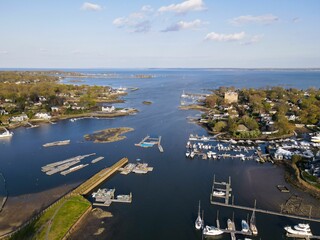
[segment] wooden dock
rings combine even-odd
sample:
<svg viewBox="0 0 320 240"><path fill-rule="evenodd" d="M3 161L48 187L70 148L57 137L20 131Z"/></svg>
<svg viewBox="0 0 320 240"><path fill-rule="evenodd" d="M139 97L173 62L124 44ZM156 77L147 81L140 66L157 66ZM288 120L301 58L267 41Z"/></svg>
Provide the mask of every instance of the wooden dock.
<svg viewBox="0 0 320 240"><path fill-rule="evenodd" d="M320 219L313 218L295 215L286 214L284 213L266 210L261 209L257 208L254 208L243 206L232 204L217 202L212 199L212 197L210 197L210 200L211 204L220 206L238 209L252 211L258 212L266 214L274 215L284 217L293 218L306 221L319 222L320 222Z"/></svg>
<svg viewBox="0 0 320 240"><path fill-rule="evenodd" d="M122 167L126 164L128 163L128 158L123 158L110 167L102 170L90 178L82 184L77 188L74 191L82 195L86 195L91 192L91 191L102 183L118 170L118 169Z"/></svg>

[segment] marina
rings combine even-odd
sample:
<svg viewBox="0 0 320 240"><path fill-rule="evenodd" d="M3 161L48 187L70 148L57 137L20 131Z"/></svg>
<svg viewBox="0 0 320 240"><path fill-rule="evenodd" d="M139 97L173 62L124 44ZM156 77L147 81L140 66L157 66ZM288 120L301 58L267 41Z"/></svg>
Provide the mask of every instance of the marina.
<svg viewBox="0 0 320 240"><path fill-rule="evenodd" d="M163 147L161 145L161 136L150 136L148 135L138 143L134 145L137 146L145 148L154 147L152 146L157 145L160 152L164 152Z"/></svg>

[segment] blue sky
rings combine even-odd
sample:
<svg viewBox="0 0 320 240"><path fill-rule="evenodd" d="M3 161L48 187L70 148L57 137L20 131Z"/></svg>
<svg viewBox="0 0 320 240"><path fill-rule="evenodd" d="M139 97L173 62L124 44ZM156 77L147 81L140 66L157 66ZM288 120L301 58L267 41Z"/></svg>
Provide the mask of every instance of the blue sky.
<svg viewBox="0 0 320 240"><path fill-rule="evenodd" d="M76 0L63 1L35 0L22 1L14 0L0 0L0 67L25 68L122 68L175 67L210 67L214 68L225 67L253 68L260 67L320 67L320 0L243 0L239 1L233 0L216 1L212 0L164 0L160 1L142 0L127 1L117 0L80 1Z"/></svg>

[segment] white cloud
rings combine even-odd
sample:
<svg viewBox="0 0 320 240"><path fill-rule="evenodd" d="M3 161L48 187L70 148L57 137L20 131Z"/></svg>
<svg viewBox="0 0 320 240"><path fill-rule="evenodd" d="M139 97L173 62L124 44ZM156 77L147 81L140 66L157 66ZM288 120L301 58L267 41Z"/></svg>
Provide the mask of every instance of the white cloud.
<svg viewBox="0 0 320 240"><path fill-rule="evenodd" d="M184 30L190 30L188 29L194 30L199 28L205 24L207 24L207 22L204 22L198 19L195 20L190 22L180 21L168 27L161 32L177 31Z"/></svg>
<svg viewBox="0 0 320 240"><path fill-rule="evenodd" d="M147 5L142 7L140 11L131 13L128 17L120 17L113 20L113 25L114 25L119 28L125 28L129 30L129 32L141 33L145 33L150 31L151 27L151 22L147 19L149 15L153 12L153 9L149 6Z"/></svg>
<svg viewBox="0 0 320 240"><path fill-rule="evenodd" d="M245 41L240 44L242 45L250 45L260 42L263 37L263 35L255 35L251 37Z"/></svg>
<svg viewBox="0 0 320 240"><path fill-rule="evenodd" d="M205 5L203 1L204 0L188 0L178 4L173 4L166 6L161 7L157 10L160 12L168 12L185 13L191 11L200 11L205 9Z"/></svg>
<svg viewBox="0 0 320 240"><path fill-rule="evenodd" d="M242 25L250 23L269 24L279 21L279 19L278 17L271 14L268 14L264 15L256 16L248 15L240 16L232 19L231 21L230 19L230 23L234 25Z"/></svg>
<svg viewBox="0 0 320 240"><path fill-rule="evenodd" d="M82 10L93 11L101 11L103 9L102 6L101 6L97 4L87 2L83 3L83 4L81 8Z"/></svg>
<svg viewBox="0 0 320 240"><path fill-rule="evenodd" d="M143 7L142 5L141 11L144 12L152 12L155 10L149 5L144 5Z"/></svg>
<svg viewBox="0 0 320 240"><path fill-rule="evenodd" d="M207 34L205 38L205 40L220 41L220 42L237 41L241 40L245 38L245 32L242 32L230 34L223 34L212 32L208 34Z"/></svg>
<svg viewBox="0 0 320 240"><path fill-rule="evenodd" d="M5 50L0 50L0 54L8 54L9 52Z"/></svg>

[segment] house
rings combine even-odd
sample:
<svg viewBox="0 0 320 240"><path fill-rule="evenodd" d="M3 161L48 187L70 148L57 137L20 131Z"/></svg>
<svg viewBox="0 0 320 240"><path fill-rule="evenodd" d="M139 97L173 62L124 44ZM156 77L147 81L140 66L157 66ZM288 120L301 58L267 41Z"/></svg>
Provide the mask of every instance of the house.
<svg viewBox="0 0 320 240"><path fill-rule="evenodd" d="M51 119L51 118L50 114L46 113L37 113L36 112L35 117L39 119L43 119L47 120Z"/></svg>
<svg viewBox="0 0 320 240"><path fill-rule="evenodd" d="M47 100L44 96L40 96L39 99L40 102L43 102Z"/></svg>
<svg viewBox="0 0 320 240"><path fill-rule="evenodd" d="M51 107L51 111L54 112L59 112L60 110L60 108L55 106L53 107Z"/></svg>
<svg viewBox="0 0 320 240"><path fill-rule="evenodd" d="M115 111L115 107L113 106L105 106L107 107L103 106L102 107L101 111L104 112L111 113Z"/></svg>
<svg viewBox="0 0 320 240"><path fill-rule="evenodd" d="M237 92L227 91L226 93L225 91L224 98L225 103L231 104L232 103L237 103L238 101L238 94Z"/></svg>
<svg viewBox="0 0 320 240"><path fill-rule="evenodd" d="M14 116L10 118L10 122L21 122L25 121L29 119L27 115L23 113L24 114L22 114L18 116Z"/></svg>

